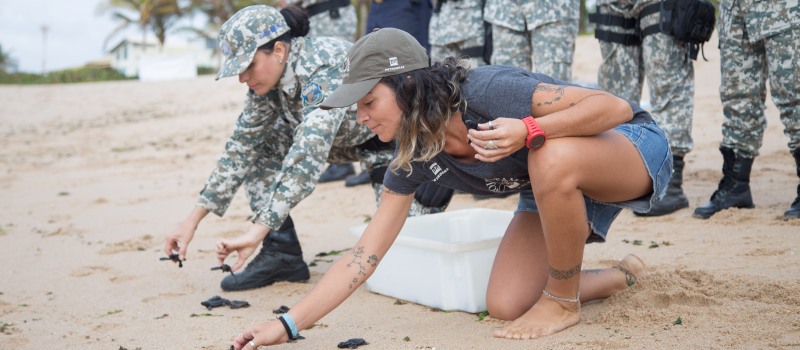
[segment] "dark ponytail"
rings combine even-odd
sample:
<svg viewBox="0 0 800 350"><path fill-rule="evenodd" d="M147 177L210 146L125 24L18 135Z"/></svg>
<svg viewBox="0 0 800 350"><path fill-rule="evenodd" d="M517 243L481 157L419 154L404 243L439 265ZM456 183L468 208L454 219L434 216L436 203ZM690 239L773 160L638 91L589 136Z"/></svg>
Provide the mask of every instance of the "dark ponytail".
<svg viewBox="0 0 800 350"><path fill-rule="evenodd" d="M296 5L291 5L279 11L290 28L290 31L259 47L259 50L263 50L269 53L273 50L276 42L280 41L286 43L290 43L293 38L302 37L306 36L310 29L310 23L308 15L304 9Z"/></svg>

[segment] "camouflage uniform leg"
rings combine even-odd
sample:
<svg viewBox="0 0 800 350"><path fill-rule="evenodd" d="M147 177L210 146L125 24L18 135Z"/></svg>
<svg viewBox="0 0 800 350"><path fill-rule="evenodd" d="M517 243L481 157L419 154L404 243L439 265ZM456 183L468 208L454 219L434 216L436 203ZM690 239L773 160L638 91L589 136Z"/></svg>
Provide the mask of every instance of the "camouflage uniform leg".
<svg viewBox="0 0 800 350"><path fill-rule="evenodd" d="M572 81L572 72L571 68L575 49L575 43L578 32L578 20L564 20L545 24L534 29L530 33L531 58L533 63L533 70L563 81Z"/></svg>
<svg viewBox="0 0 800 350"><path fill-rule="evenodd" d="M528 37L528 33L523 31L518 31L497 25L492 25L493 47L491 63L499 65L510 65L519 67L527 70L531 70L531 49Z"/></svg>
<svg viewBox="0 0 800 350"><path fill-rule="evenodd" d="M645 75L642 54L642 50L640 46L627 46L622 44L600 41L600 47L602 59L598 72L598 84L601 89L612 93L622 98L639 103L643 86ZM598 8L599 13L606 13L618 15L625 15L625 13L613 10L611 6L605 5ZM617 28L613 27L608 27L604 29L627 33L627 31L621 31Z"/></svg>
<svg viewBox="0 0 800 350"><path fill-rule="evenodd" d="M800 149L800 28L796 27L766 39L765 48L767 55L771 96L780 113L780 117L784 127L784 133L789 139L789 150L794 151Z"/></svg>
<svg viewBox="0 0 800 350"><path fill-rule="evenodd" d="M693 142L691 137L695 87L693 61L685 58L687 53L686 45L672 37L662 33L656 33L643 38L642 48L646 78L648 82L651 105L651 114L667 134L672 152L674 156L683 157L693 149ZM658 14L646 18L654 17L658 19Z"/></svg>
<svg viewBox="0 0 800 350"><path fill-rule="evenodd" d="M484 45L484 41L483 37L479 37L463 41L442 46L438 45L431 45L431 56L432 60L443 59L450 56L455 57L461 57L469 60L470 64L470 67L475 67L485 65L482 57L462 57L462 50L465 48L476 47L480 47Z"/></svg>
<svg viewBox="0 0 800 350"><path fill-rule="evenodd" d="M357 24L356 10L354 6L350 5L338 9L340 17L336 19L331 18L329 12L324 11L310 18L310 27L308 35L313 37L324 36L328 36L340 38L349 42L354 42Z"/></svg>
<svg viewBox="0 0 800 350"><path fill-rule="evenodd" d="M728 10L721 5L719 20L719 36L721 71L720 97L723 107L724 120L722 127L723 140L721 146L734 150L737 155L752 159L758 155L766 125L765 109L767 69L763 42L750 43L745 32L745 21L737 3Z"/></svg>

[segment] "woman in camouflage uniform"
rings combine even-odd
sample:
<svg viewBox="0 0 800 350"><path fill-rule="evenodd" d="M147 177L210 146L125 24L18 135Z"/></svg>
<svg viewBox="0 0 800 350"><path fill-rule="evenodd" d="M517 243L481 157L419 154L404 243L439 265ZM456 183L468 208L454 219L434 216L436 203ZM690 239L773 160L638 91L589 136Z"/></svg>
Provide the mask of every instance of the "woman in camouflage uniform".
<svg viewBox="0 0 800 350"><path fill-rule="evenodd" d="M177 251L181 260L185 259L187 248L200 222L209 212L223 216L240 185L244 185L254 215L250 219L252 224L245 234L234 239L222 239L218 246L238 253L239 257L231 269L238 270L254 252L260 242L264 241L263 248L243 272L225 277L221 284L222 290L241 290L261 287L277 281L304 281L310 277L289 212L294 206L313 192L325 164L360 161L362 169L374 173L375 189L379 190L383 172L392 157L393 146L380 142L368 128L356 122L356 108L319 109L318 105L328 93L341 84L346 52L352 44L335 38L306 38L310 22L304 11L296 6L280 10L260 4L240 10L222 26L219 37L219 46L226 59L216 78L238 75L239 81L248 85L244 108L236 123L233 133L190 214L166 239L165 250L167 254ZM416 213L431 212L431 208L417 206Z"/></svg>

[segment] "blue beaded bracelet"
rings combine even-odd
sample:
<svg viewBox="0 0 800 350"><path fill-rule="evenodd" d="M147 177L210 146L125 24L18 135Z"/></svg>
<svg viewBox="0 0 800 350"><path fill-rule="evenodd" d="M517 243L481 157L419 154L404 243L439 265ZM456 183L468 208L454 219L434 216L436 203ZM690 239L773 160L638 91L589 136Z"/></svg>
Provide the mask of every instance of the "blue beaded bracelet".
<svg viewBox="0 0 800 350"><path fill-rule="evenodd" d="M290 341L296 340L298 336L298 332L294 320L287 314L280 315L279 319L283 325L288 335Z"/></svg>

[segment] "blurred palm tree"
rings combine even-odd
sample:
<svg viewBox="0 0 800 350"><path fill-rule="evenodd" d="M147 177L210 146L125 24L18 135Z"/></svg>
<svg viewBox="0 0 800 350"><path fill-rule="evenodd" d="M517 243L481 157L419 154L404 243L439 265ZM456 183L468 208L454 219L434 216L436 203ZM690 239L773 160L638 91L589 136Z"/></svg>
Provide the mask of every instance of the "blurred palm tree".
<svg viewBox="0 0 800 350"><path fill-rule="evenodd" d="M213 40L222 24L234 14L241 9L248 6L260 4L265 4L274 6L278 1L238 0L189 0L188 4L183 8L183 14L190 15L199 14L205 17L206 22L202 27L184 26L176 30L192 32L201 37Z"/></svg>
<svg viewBox="0 0 800 350"><path fill-rule="evenodd" d="M133 25L137 26L141 29L144 42L148 30L153 32L158 40L160 47L162 47L166 39L167 32L182 16L183 10L179 5L177 0L107 0L107 3L101 3L97 10L102 13L110 11L112 17L121 23L108 35L103 46L105 48L112 37Z"/></svg>
<svg viewBox="0 0 800 350"><path fill-rule="evenodd" d="M16 70L17 64L16 60L12 57L11 57L9 52L3 50L0 44L0 73L12 72Z"/></svg>

